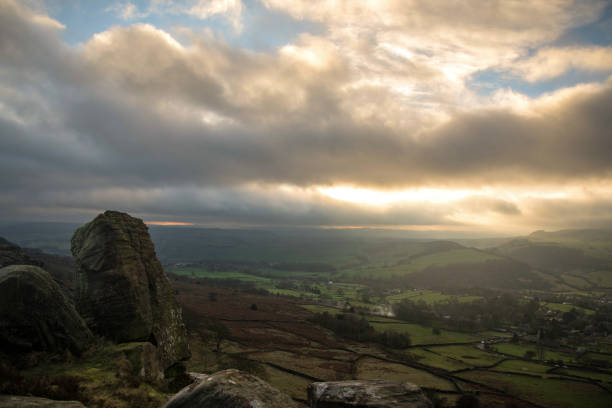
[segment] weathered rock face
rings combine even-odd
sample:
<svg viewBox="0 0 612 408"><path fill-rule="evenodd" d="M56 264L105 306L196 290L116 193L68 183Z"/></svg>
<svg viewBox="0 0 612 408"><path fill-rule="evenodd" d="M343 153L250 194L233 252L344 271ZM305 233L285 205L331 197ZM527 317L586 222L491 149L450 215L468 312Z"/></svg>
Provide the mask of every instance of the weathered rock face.
<svg viewBox="0 0 612 408"><path fill-rule="evenodd" d="M57 401L44 398L19 396L0 395L0 408L86 408L82 403L75 401Z"/></svg>
<svg viewBox="0 0 612 408"><path fill-rule="evenodd" d="M25 265L12 265L0 269L0 342L2 350L27 351L35 350L56 352L68 349L77 355L81 352L93 341L93 336L76 310L74 306L47 272L37 266Z"/></svg>
<svg viewBox="0 0 612 408"><path fill-rule="evenodd" d="M164 408L293 408L297 408L295 402L289 397L257 377L233 369L216 372L208 377L203 377L200 382L195 383L183 389L166 404Z"/></svg>
<svg viewBox="0 0 612 408"><path fill-rule="evenodd" d="M313 408L392 408L431 408L432 404L424 395L419 387L411 383L403 383L384 380L356 380L352 381L324 382L312 383L308 389L309 404Z"/></svg>
<svg viewBox="0 0 612 408"><path fill-rule="evenodd" d="M176 301L173 290L158 260L146 226L141 220L119 212L107 211L76 231L71 242L71 249L77 263L76 292L77 308L93 331L117 342L149 341L158 347L162 370L189 356L181 310Z"/></svg>
<svg viewBox="0 0 612 408"><path fill-rule="evenodd" d="M0 237L0 268L10 265L28 265L43 266L41 261L36 260L32 259L25 251L18 246L10 242L5 239Z"/></svg>

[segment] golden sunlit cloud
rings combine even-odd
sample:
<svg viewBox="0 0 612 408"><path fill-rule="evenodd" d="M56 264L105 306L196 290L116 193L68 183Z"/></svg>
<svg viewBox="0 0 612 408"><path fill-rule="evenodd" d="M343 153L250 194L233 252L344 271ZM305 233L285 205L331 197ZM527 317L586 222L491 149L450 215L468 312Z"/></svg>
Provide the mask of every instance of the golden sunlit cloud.
<svg viewBox="0 0 612 408"><path fill-rule="evenodd" d="M488 197L513 201L518 201L525 198L559 199L578 196L582 193L576 189L556 190L542 190L538 191L498 189L494 188L463 189L424 188L401 190L393 190L389 191L343 186L335 187L318 187L317 190L324 195L337 200L374 206L384 206L407 202L423 202L440 204L454 202L476 196L481 197Z"/></svg>
<svg viewBox="0 0 612 408"><path fill-rule="evenodd" d="M327 196L338 200L367 205L382 206L403 202L427 202L440 203L459 200L469 196L473 193L468 190L452 190L425 188L419 189L396 191L385 191L368 189L351 187L319 187L318 191Z"/></svg>
<svg viewBox="0 0 612 408"><path fill-rule="evenodd" d="M145 224L149 225L164 226L192 226L195 224L188 222L182 222L162 221L145 221Z"/></svg>

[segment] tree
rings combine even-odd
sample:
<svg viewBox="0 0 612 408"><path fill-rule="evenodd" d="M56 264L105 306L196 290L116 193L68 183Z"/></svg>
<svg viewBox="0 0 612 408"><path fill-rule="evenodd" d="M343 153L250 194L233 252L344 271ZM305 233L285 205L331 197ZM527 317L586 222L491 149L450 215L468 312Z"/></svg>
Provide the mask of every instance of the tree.
<svg viewBox="0 0 612 408"><path fill-rule="evenodd" d="M258 310L258 308L256 304L252 304L250 307L250 309L254 311Z"/></svg>
<svg viewBox="0 0 612 408"><path fill-rule="evenodd" d="M221 353L221 347L222 341L230 338L230 332L228 328L222 323L216 319L211 319L205 322L205 328L206 330L212 333L214 340L216 344L216 350L215 348L216 353Z"/></svg>
<svg viewBox="0 0 612 408"><path fill-rule="evenodd" d="M223 324L218 322L216 333L216 351L217 353L221 352L221 347L222 341L227 339L230 337L230 333L228 328L224 325Z"/></svg>

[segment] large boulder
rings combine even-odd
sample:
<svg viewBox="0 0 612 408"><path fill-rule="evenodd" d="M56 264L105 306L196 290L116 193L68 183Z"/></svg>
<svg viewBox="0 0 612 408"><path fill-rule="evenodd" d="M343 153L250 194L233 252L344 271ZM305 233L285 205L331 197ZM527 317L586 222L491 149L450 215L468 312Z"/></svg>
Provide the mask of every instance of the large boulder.
<svg viewBox="0 0 612 408"><path fill-rule="evenodd" d="M46 271L36 266L26 265L12 265L0 269L0 342L2 350L25 351L42 351L59 352L67 349L76 354L80 353L93 341L93 336L71 302L63 292L59 286Z"/></svg>
<svg viewBox="0 0 612 408"><path fill-rule="evenodd" d="M93 331L117 342L149 341L158 347L162 370L190 357L181 310L176 301L173 290L156 255L148 230L143 221L120 212L107 211L76 231L71 242L71 249L77 263L76 290L77 308Z"/></svg>
<svg viewBox="0 0 612 408"><path fill-rule="evenodd" d="M308 398L311 408L431 408L432 404L417 385L410 383L406 383L383 380L351 380L353 381L319 382L310 384L308 388Z"/></svg>
<svg viewBox="0 0 612 408"><path fill-rule="evenodd" d="M297 405L291 398L257 377L232 369L216 372L209 376L200 376L200 380L182 390L177 394L166 404L164 408L289 408L297 408Z"/></svg>

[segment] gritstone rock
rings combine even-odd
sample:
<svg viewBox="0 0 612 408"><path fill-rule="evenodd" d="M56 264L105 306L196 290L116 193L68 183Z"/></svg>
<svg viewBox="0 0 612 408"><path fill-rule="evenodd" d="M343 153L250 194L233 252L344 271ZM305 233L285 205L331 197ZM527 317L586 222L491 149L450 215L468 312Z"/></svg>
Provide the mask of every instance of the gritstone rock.
<svg viewBox="0 0 612 408"><path fill-rule="evenodd" d="M67 349L76 354L80 354L93 340L93 336L76 310L74 306L47 272L37 266L25 265L12 265L0 269L0 341L3 350L28 351L49 351L53 352L62 351Z"/></svg>
<svg viewBox="0 0 612 408"><path fill-rule="evenodd" d="M148 230L143 221L120 212L107 211L76 231L71 242L71 249L77 263L76 292L77 308L93 331L117 342L149 341L159 349L161 368L165 369L180 361L187 359L190 355L186 340L181 310L176 301L173 290L156 255Z"/></svg>
<svg viewBox="0 0 612 408"><path fill-rule="evenodd" d="M291 398L257 377L233 369L229 369L212 374L185 388L178 393L166 404L164 408L280 408L297 408L296 404Z"/></svg>
<svg viewBox="0 0 612 408"><path fill-rule="evenodd" d="M322 382L311 383L308 388L309 403L312 408L431 408L432 404L425 396L419 387L411 383L405 383L382 380L354 380L352 381Z"/></svg>

